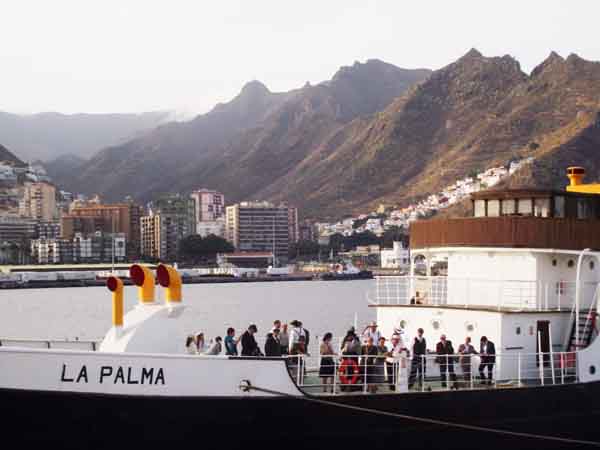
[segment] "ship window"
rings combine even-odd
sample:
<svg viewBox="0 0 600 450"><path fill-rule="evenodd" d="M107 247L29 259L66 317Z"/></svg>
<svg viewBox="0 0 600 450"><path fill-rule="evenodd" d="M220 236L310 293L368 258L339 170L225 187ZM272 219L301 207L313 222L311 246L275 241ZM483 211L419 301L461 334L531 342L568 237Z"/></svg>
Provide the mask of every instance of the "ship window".
<svg viewBox="0 0 600 450"><path fill-rule="evenodd" d="M589 266L590 270L594 270L595 266L595 265L594 261L590 261L589 264Z"/></svg>
<svg viewBox="0 0 600 450"><path fill-rule="evenodd" d="M516 203L515 199L504 199L506 200L502 200L502 214L505 215L511 215L516 213Z"/></svg>
<svg viewBox="0 0 600 450"><path fill-rule="evenodd" d="M554 197L554 217L560 218L564 218L565 216L565 197L561 196L558 196Z"/></svg>
<svg viewBox="0 0 600 450"><path fill-rule="evenodd" d="M485 200L475 200L474 205L474 216L477 217L484 217L485 215Z"/></svg>
<svg viewBox="0 0 600 450"><path fill-rule="evenodd" d="M577 217L580 219L587 219L591 217L591 211L592 209L590 203L587 199L578 199L577 204Z"/></svg>
<svg viewBox="0 0 600 450"><path fill-rule="evenodd" d="M500 201L498 200L488 200L487 209L487 216L490 217L496 217L500 215Z"/></svg>
<svg viewBox="0 0 600 450"><path fill-rule="evenodd" d="M575 267L574 266L574 262L573 260L569 260L567 264L569 268Z"/></svg>
<svg viewBox="0 0 600 450"><path fill-rule="evenodd" d="M521 215L531 215L532 213L532 200L530 199L519 199L517 207L518 208L517 212Z"/></svg>
<svg viewBox="0 0 600 450"><path fill-rule="evenodd" d="M552 266L555 266L553 267L557 266L557 261L556 259L552 259Z"/></svg>
<svg viewBox="0 0 600 450"><path fill-rule="evenodd" d="M594 375L596 371L596 369L594 365L592 365L589 367L589 371L591 375Z"/></svg>
<svg viewBox="0 0 600 450"><path fill-rule="evenodd" d="M515 332L516 330L516 335L520 335L521 333L521 327L519 326L517 326Z"/></svg>
<svg viewBox="0 0 600 450"><path fill-rule="evenodd" d="M534 215L537 217L549 217L550 213L550 199L546 198L539 198L534 200Z"/></svg>

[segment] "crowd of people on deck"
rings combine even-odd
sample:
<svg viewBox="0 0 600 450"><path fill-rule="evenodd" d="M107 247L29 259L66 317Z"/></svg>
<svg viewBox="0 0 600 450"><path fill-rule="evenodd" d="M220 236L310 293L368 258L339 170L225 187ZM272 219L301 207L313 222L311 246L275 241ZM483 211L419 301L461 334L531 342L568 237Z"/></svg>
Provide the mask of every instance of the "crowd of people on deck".
<svg viewBox="0 0 600 450"><path fill-rule="evenodd" d="M439 367L441 386L458 389L459 383L455 368L456 363L460 366L464 383L477 378L484 384L491 384L496 355L494 343L482 335L478 352L471 342L471 337L467 336L455 352L452 342L443 333L433 350L428 350L423 328L419 328L410 345L405 344L402 329L396 329L390 339L390 346L386 345L388 339L381 334L376 322L370 322L359 335L353 326L347 331L338 352L333 344L333 335L330 331L323 335L319 348L319 374L324 392L333 392L336 365L343 380L352 380L341 385L341 391L354 390L357 378L362 379L360 386L366 386L367 392L376 393L381 386L389 386L390 391L396 389L395 375L401 365L409 364L408 388L426 380L426 356L436 355L434 361ZM292 374L305 374L304 356L309 356L310 333L299 320L293 320L288 324L276 319L267 335L262 349L256 339L258 328L253 323L238 337L233 327L227 329L225 338L216 337L206 344L203 332L188 336L186 343L187 353L192 354L219 355L250 357L286 357ZM473 377L472 355L479 355L478 377Z"/></svg>

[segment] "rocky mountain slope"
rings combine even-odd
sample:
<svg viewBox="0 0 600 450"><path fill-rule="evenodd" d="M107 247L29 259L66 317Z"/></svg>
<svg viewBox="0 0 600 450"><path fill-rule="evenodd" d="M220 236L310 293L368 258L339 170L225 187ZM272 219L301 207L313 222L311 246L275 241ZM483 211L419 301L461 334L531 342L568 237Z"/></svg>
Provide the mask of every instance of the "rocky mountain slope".
<svg viewBox="0 0 600 450"><path fill-rule="evenodd" d="M485 57L473 49L457 61L433 73L405 71L375 60L341 69L331 81L284 94L273 94L255 85L251 103L243 92L231 102L214 109L230 111L219 120L214 111L185 124L165 127L122 146L104 150L89 162L71 184L84 192L92 189L115 199L129 193L144 201L159 191L182 191L203 186L223 190L229 202L250 199L286 200L298 205L304 216L324 218L355 212L364 212L381 202L401 205L420 198L472 172L527 156L536 157L530 173L519 172L509 183L521 186L564 186L564 167L571 164L585 164L592 178L599 173L600 109L600 64L572 55L565 59L554 53L527 75L513 57ZM236 103L245 101L255 108L251 118L239 113Z"/></svg>
<svg viewBox="0 0 600 450"><path fill-rule="evenodd" d="M371 114L383 108L412 85L429 75L429 70L404 70L377 60L370 60L365 63L341 68L330 81L313 86L307 84L303 88L285 93L273 93L257 81L247 84L236 98L189 122L162 126L151 133L122 145L106 149L99 153L86 164L76 179L64 179L62 184L72 190L88 192L92 189L110 199L117 199L129 194L141 200L147 200L157 193L172 190L187 190L204 186L223 190L230 202L250 197L279 176L284 176L309 155L319 144L353 119Z"/></svg>
<svg viewBox="0 0 600 450"><path fill-rule="evenodd" d="M7 148L0 144L0 163L7 163L11 165L18 166L25 166L24 162L20 160L17 156L7 149Z"/></svg>
<svg viewBox="0 0 600 450"><path fill-rule="evenodd" d="M170 112L151 112L139 114L77 114L67 115L53 112L27 115L18 115L0 111L0 135L1 141L26 161L40 160L50 161L62 155L71 154L86 159L101 149L111 145L115 145L135 137L138 133L152 129L169 119Z"/></svg>

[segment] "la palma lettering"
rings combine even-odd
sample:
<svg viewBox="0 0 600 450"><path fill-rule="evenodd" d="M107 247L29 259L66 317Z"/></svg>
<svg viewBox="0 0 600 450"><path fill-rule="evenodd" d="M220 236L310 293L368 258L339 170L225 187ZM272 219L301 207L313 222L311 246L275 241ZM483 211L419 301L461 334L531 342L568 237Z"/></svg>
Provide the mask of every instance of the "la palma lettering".
<svg viewBox="0 0 600 450"><path fill-rule="evenodd" d="M165 384L164 368L158 368L158 371L153 368L148 368L137 369L130 367L123 368L122 365L115 369L111 366L101 366L98 379L100 384L112 381L113 384L125 384L132 385L139 384L143 385L145 384L150 385ZM74 372L69 371L66 364L62 364L61 382L89 383L87 366L83 365L78 372L76 376Z"/></svg>

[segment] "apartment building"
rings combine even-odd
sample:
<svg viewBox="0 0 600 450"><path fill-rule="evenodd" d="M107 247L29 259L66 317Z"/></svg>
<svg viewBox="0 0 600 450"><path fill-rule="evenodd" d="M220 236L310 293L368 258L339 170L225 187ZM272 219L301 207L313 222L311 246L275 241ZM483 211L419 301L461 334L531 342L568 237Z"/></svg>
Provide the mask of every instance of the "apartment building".
<svg viewBox="0 0 600 450"><path fill-rule="evenodd" d="M243 202L226 207L226 237L238 251L263 252L272 252L275 256L277 263L287 262L290 245L296 238L298 232L297 215L297 209L284 204L277 205L267 202Z"/></svg>
<svg viewBox="0 0 600 450"><path fill-rule="evenodd" d="M140 253L140 240L141 236L140 221L144 211L142 206L129 202L113 204L103 204L96 200L88 202L75 202L69 212L61 216L61 238L66 239L72 239L78 234L85 236L92 235L98 232L103 234L122 233L125 237L127 244L127 257L131 260L136 259Z"/></svg>
<svg viewBox="0 0 600 450"><path fill-rule="evenodd" d="M23 186L23 193L19 205L19 215L37 220L50 221L54 220L57 216L56 188L51 184L44 182L36 182L32 183L28 182Z"/></svg>
<svg viewBox="0 0 600 450"><path fill-rule="evenodd" d="M203 188L192 192L189 196L193 199L195 206L195 211L196 233L204 237L210 234L223 237L225 234L225 199L223 194L217 191Z"/></svg>

